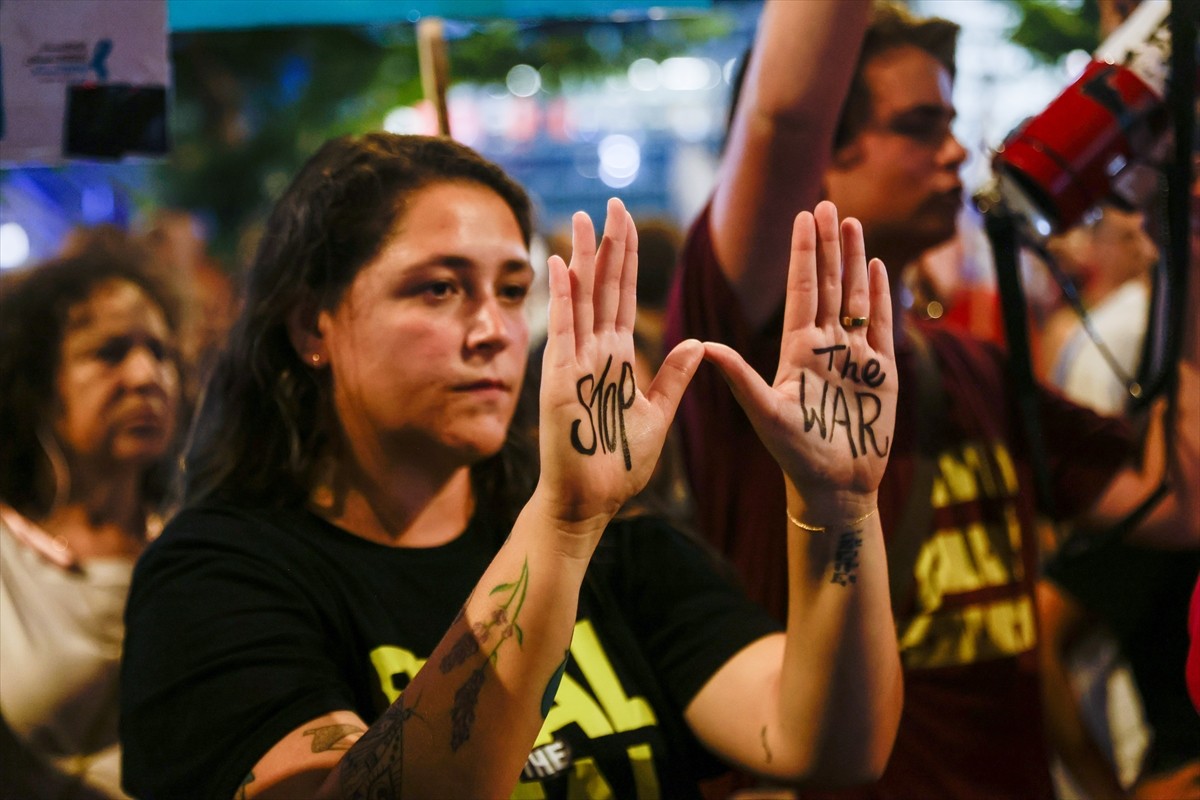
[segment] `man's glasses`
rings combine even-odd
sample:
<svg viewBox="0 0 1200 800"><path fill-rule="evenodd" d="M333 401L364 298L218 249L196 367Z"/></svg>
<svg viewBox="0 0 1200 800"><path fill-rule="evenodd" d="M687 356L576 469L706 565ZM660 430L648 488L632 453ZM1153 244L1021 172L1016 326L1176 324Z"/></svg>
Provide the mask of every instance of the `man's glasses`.
<svg viewBox="0 0 1200 800"><path fill-rule="evenodd" d="M889 133L907 138L918 144L929 146L940 146L948 136L953 135L952 124L955 116L952 110L937 106L920 106L901 112L882 122L874 122L868 125L868 129Z"/></svg>

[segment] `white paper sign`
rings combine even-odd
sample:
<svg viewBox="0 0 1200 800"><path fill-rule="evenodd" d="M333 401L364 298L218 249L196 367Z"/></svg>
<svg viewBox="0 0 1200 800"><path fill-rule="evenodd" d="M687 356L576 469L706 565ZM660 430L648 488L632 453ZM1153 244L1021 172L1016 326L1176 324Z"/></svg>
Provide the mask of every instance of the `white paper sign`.
<svg viewBox="0 0 1200 800"><path fill-rule="evenodd" d="M60 163L69 158L115 159L127 154L152 154L165 143L165 97L170 78L165 0L0 0L0 164L7 166Z"/></svg>

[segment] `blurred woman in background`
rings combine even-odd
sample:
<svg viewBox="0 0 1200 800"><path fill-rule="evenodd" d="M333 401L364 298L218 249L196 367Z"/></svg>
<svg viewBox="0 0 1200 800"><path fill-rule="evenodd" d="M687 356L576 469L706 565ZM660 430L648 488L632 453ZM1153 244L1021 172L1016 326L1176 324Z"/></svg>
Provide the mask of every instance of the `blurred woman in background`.
<svg viewBox="0 0 1200 800"><path fill-rule="evenodd" d="M134 562L150 536L159 531L176 441L180 375L174 347L179 313L176 297L154 277L143 251L116 240L0 278L0 547L0 747L4 797L35 798L121 797L117 732L118 666L124 630L123 613Z"/></svg>

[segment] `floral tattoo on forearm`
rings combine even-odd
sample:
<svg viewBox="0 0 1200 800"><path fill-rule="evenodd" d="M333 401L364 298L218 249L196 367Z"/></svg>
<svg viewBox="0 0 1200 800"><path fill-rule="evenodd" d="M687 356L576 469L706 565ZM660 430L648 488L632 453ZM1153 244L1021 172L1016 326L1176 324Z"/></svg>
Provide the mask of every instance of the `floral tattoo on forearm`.
<svg viewBox="0 0 1200 800"><path fill-rule="evenodd" d="M483 646L494 640L494 644L482 662L473 670L456 692L451 711L451 749L456 752L470 737L480 692L486 680L486 667L497 660L500 649L508 639L515 637L519 646L523 645L524 633L518 622L528 589L529 571L527 558L516 581L495 586L488 596L502 595L502 601L486 622L476 623L462 633L438 663L439 672L446 675L482 651ZM402 796L403 782L404 727L413 717L426 721L417 711L420 695L409 705L404 704L408 693L402 693L400 697L346 754L341 763L341 786L346 796L353 798L398 798ZM328 744L322 731L306 731L314 736L313 748ZM465 605L455 620L455 626L465 615Z"/></svg>
<svg viewBox="0 0 1200 800"><path fill-rule="evenodd" d="M530 581L527 558L516 581L498 585L490 591L489 596L506 595L505 599L493 612L489 621L475 623L471 628L463 632L439 663L440 672L447 674L464 663L482 649L499 629L495 642L485 658L469 675L465 683L457 690L452 708L451 749L456 752L470 737L475 718L479 695L487 675L486 668L497 660L500 649L508 639L515 637L519 648L523 645L524 633L518 621Z"/></svg>

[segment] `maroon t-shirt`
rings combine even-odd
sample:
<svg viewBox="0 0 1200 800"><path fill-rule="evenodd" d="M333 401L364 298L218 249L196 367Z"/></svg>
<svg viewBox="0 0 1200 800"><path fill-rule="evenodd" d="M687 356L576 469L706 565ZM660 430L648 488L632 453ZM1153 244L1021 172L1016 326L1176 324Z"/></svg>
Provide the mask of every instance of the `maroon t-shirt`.
<svg viewBox="0 0 1200 800"><path fill-rule="evenodd" d="M931 521L913 565L912 591L895 611L905 678L905 704L897 742L883 780L860 796L884 798L1052 798L1036 666L1038 640L1033 595L1038 557L1034 479L1001 350L935 325L920 326L937 363L945 407L938 419L918 420L915 397L915 357L909 345L897 353L900 387L895 438L879 497L880 518L888 545L911 493L917 425L934 425L935 462ZM714 366L705 364L685 394L676 420L694 495L698 529L734 563L750 594L782 619L787 593L785 499L781 473ZM686 337L723 342L735 348L770 383L778 364L782 309L763 331L751 330L716 261L706 208L691 229L668 307L667 348ZM1048 389L1038 393L1057 518L1067 518L1088 509L1132 451L1128 428L1075 405Z"/></svg>

